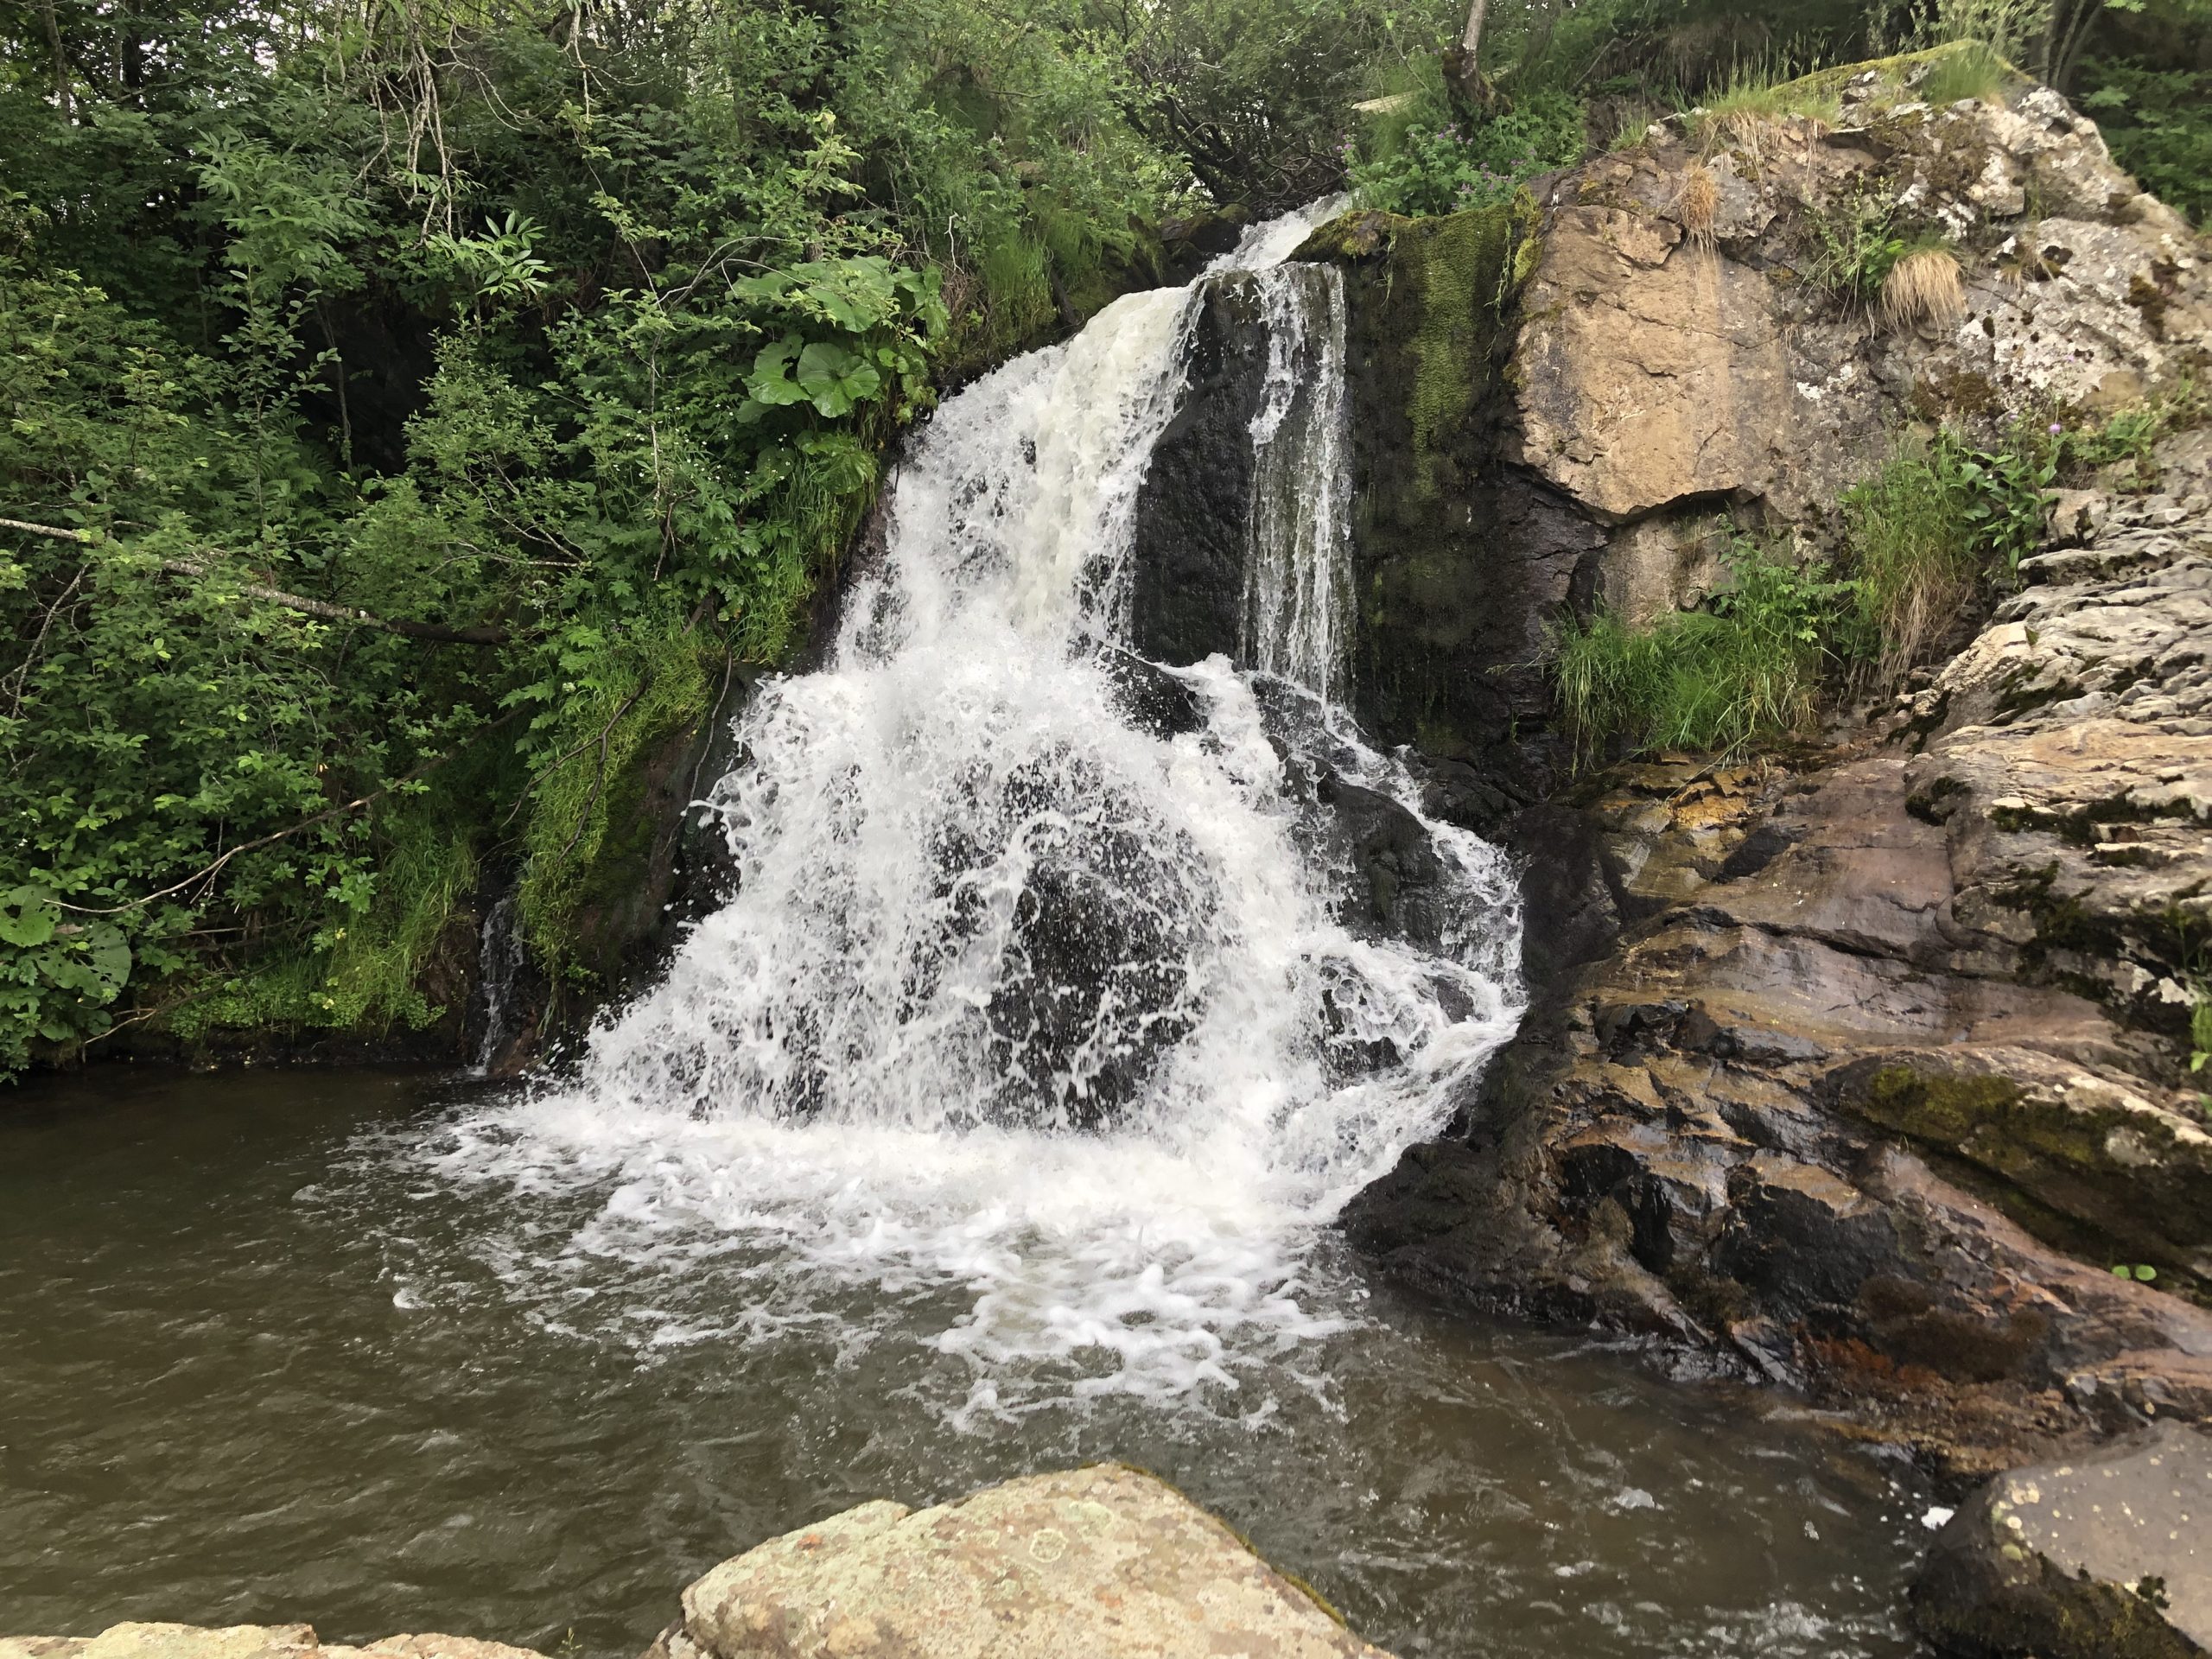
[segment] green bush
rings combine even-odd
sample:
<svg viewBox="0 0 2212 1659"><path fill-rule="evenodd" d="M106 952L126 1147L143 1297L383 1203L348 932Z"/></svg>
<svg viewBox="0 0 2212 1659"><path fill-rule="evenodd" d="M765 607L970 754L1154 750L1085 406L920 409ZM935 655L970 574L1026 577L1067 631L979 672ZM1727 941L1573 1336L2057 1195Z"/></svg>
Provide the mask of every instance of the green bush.
<svg viewBox="0 0 2212 1659"><path fill-rule="evenodd" d="M1349 176L1357 200L1364 207L1409 215L1442 214L1508 202L1529 179L1581 161L1586 147L1583 105L1567 92L1546 91L1525 98L1501 116L1466 126L1442 115L1440 96L1423 96L1402 116L1376 121L1350 156Z"/></svg>
<svg viewBox="0 0 2212 1659"><path fill-rule="evenodd" d="M1915 226L1885 191L1867 189L1839 194L1827 204L1808 204L1806 215L1816 245L1808 276L1848 306L1870 310L1878 300L1890 272L1910 253L1920 248L1943 245L1942 237L1925 226Z"/></svg>
<svg viewBox="0 0 2212 1659"><path fill-rule="evenodd" d="M1185 167L1131 127L1137 80L1073 0L1021 0L1019 29L981 0L574 8L543 0L287 12L219 0L210 8L134 7L128 31L0 8L0 517L31 527L0 530L0 1074L99 1037L118 1019L208 1024L420 1022L436 1012L416 983L483 864L522 862L524 922L557 972L570 929L627 856L637 771L735 663L779 661L805 624L807 598L874 495L883 445L933 399L935 379L1059 327L1065 295L1104 296L1100 272L1187 188Z"/></svg>
<svg viewBox="0 0 2212 1659"><path fill-rule="evenodd" d="M2043 534L2047 492L2057 475L2063 451L2060 428L2041 432L2023 425L1992 449L1977 448L1952 429L1942 429L1929 441L1907 441L1875 475L1845 493L1842 509L1853 624L1847 651L1862 688L1893 690L1954 626L1986 584L2012 580L2020 558L2033 551Z"/></svg>
<svg viewBox="0 0 2212 1659"><path fill-rule="evenodd" d="M2153 68L2139 60L2090 59L2082 67L2078 104L2098 122L2115 159L2147 190L2188 215L2201 228L2212 224L2212 71L2181 67Z"/></svg>
<svg viewBox="0 0 2212 1659"><path fill-rule="evenodd" d="M1675 749L1727 753L1808 734L1816 713L1823 671L1848 593L1820 566L1801 568L1748 542L1739 542L1728 559L1732 584L1697 611L1669 614L1641 627L1601 609L1586 622L1562 624L1554 642L1558 696L1566 728L1586 763L1612 753Z"/></svg>

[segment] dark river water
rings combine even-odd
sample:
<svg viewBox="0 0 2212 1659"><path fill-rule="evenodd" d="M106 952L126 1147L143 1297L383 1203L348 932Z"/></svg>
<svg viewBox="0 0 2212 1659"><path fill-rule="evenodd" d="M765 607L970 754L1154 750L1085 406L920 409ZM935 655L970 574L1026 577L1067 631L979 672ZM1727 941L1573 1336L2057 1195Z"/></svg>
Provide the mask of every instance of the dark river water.
<svg viewBox="0 0 2212 1659"><path fill-rule="evenodd" d="M1573 1338L1475 1323L1368 1283L1325 1235L1313 1240L1300 1289L1312 1318L1243 1352L1224 1382L1134 1390L1097 1385L1112 1367L1047 1373L950 1341L975 1301L956 1274L808 1281L797 1298L760 1294L777 1257L690 1243L624 1252L591 1244L577 1218L607 1209L606 1190L446 1179L422 1156L469 1109L454 1084L391 1072L174 1075L112 1070L21 1089L0 1104L0 1632L90 1633L119 1618L311 1623L330 1641L431 1629L603 1656L634 1655L675 1614L678 1588L713 1562L783 1531L880 1495L921 1505L1023 1471L1113 1457L1157 1471L1228 1518L1278 1565L1307 1577L1370 1637L1408 1656L1892 1655L1914 1651L1897 1617L1928 1503L1904 1472L1772 1414L1778 1402L1663 1383L1626 1353Z"/></svg>

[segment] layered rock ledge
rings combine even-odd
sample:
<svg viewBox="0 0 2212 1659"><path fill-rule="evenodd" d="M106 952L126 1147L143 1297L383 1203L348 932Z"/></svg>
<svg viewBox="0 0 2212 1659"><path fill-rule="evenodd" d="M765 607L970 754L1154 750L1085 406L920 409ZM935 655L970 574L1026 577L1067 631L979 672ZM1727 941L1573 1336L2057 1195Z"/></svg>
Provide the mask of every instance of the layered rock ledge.
<svg viewBox="0 0 2212 1659"><path fill-rule="evenodd" d="M1562 786L1482 828L1529 858L1530 1019L1452 1122L1346 1211L1350 1236L1394 1274L1482 1306L1652 1333L1701 1365L1799 1388L1955 1474L1980 1473L2144 1424L2212 1413L2212 1126L2189 1063L2212 899L2212 442L2199 429L2056 503L2045 539L1988 610L1954 617L1940 661L1894 704L1847 719L1822 749L1737 767L1668 756ZM1877 467L1900 430L1946 420L1992 437L2014 420L2082 422L2202 374L2212 332L2212 261L2186 225L2113 167L2094 128L2045 87L1933 108L1916 96L1926 59L1837 73L1841 124L1793 116L1693 130L1679 120L1549 182L1492 415L1491 476L1580 524L1535 593L1524 560L1500 547L1498 593L1558 609L1600 602L1632 620L1700 604L1728 576L1720 556L1738 535L1832 546L1838 493ZM1962 313L1899 327L1839 302L1822 279L1822 229L1854 213L1910 212L1942 225L1961 273ZM1713 185L1707 223L1684 218L1695 174Z"/></svg>

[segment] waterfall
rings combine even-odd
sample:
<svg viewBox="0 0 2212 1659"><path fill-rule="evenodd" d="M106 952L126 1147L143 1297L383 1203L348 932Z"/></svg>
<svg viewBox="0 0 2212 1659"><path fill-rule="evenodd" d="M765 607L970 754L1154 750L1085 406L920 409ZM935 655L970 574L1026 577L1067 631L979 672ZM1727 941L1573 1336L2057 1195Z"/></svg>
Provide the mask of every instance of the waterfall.
<svg viewBox="0 0 2212 1659"><path fill-rule="evenodd" d="M1334 265L1281 264L1255 274L1268 340L1266 377L1251 429L1255 460L1249 518L1240 658L1245 665L1289 679L1332 701L1341 701L1345 684L1345 619L1351 605L1348 540L1351 495L1345 385L1345 302L1342 271Z"/></svg>
<svg viewBox="0 0 2212 1659"><path fill-rule="evenodd" d="M709 792L738 875L734 896L683 938L662 982L593 1033L578 1075L461 1121L436 1160L449 1177L596 1195L560 1259L657 1268L710 1259L794 1319L858 1283L884 1296L957 1286L960 1303L937 1340L976 1364L980 1402L1066 1386L1171 1395L1234 1382L1238 1357L1332 1325L1300 1298L1307 1243L1348 1198L1449 1112L1448 1095L1508 1036L1516 1019L1517 894L1503 859L1475 836L1425 819L1406 768L1366 745L1341 704L1346 610L1343 290L1334 271L1281 264L1313 221L1294 216L1249 235L1271 339L1255 451L1244 658L1166 670L1132 659L1122 639L1137 488L1181 394L1197 287L1124 296L1071 340L1013 361L944 402L892 479L887 556L849 593L828 667L765 683L740 718L741 764ZM1361 836L1383 822L1425 848L1419 926L1380 927L1358 894ZM658 1279L643 1300L685 1331L682 1287Z"/></svg>
<svg viewBox="0 0 2212 1659"><path fill-rule="evenodd" d="M500 1059L515 1034L511 1024L517 1008L517 982L525 962L525 946L517 923L517 906L512 889L490 906L480 928L478 969L480 1024L469 1070L472 1076L484 1077Z"/></svg>

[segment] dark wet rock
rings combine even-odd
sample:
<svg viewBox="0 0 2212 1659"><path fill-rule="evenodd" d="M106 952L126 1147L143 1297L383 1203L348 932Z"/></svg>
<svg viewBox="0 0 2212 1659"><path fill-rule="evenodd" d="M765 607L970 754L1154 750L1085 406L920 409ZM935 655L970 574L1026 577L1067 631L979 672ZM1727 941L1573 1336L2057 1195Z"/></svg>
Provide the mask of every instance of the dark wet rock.
<svg viewBox="0 0 2212 1659"><path fill-rule="evenodd" d="M1354 495L1352 560L1359 621L1353 660L1353 703L1362 720L1389 742L1415 744L1428 756L1459 761L1516 809L1540 798L1554 782L1556 756L1548 734L1552 693L1541 667L1548 626L1576 589L1579 571L1603 544L1605 535L1555 489L1504 463L1502 427L1511 401L1500 372L1511 344L1511 275L1532 227L1527 218L1501 208L1414 221L1376 213L1351 213L1318 232L1300 257L1335 260L1344 268ZM1507 814L1488 803L1481 811L1492 830Z"/></svg>
<svg viewBox="0 0 2212 1659"><path fill-rule="evenodd" d="M1267 364L1268 334L1250 277L1233 273L1209 280L1190 336L1185 391L1181 406L1156 445L1138 497L1131 554L1130 648L1141 658L1183 666L1217 653L1234 657L1238 648L1243 604L1247 512L1255 465L1250 424L1259 405Z"/></svg>
<svg viewBox="0 0 2212 1659"><path fill-rule="evenodd" d="M1411 761L1421 785L1423 810L1432 817L1495 840L1514 813L1517 804L1514 798L1467 762L1449 758L1433 759L1415 755Z"/></svg>
<svg viewBox="0 0 2212 1659"><path fill-rule="evenodd" d="M1197 276L1213 258L1235 251L1252 221L1250 213L1241 206L1232 205L1221 209L1169 219L1160 225L1158 237L1168 282L1185 283Z"/></svg>
<svg viewBox="0 0 2212 1659"><path fill-rule="evenodd" d="M1491 1308L1530 1310L1662 1335L1866 1413L1955 1469L1986 1469L2056 1437L2202 1407L2212 1318L2170 1290L2195 1282L2193 1132L2132 1067L2147 1063L2142 1039L2078 993L1993 971L1990 944L1961 921L1945 829L1909 812L1906 759L1872 753L1805 777L1662 761L1624 769L1573 808L1587 833L1555 909L1598 937L1609 911L1622 931L1601 953L1559 974L1439 1144L1416 1148L1344 1213L1352 1241L1402 1277ZM2160 1259L2160 1287L2113 1276L2111 1262Z"/></svg>
<svg viewBox="0 0 2212 1659"><path fill-rule="evenodd" d="M1127 652L1109 649L1099 658L1103 668L1113 685L1116 702L1124 717L1136 726L1164 739L1202 730L1206 718L1206 696L1196 684L1170 670Z"/></svg>
<svg viewBox="0 0 2212 1659"><path fill-rule="evenodd" d="M1353 931L1405 939L1434 950L1440 946L1448 914L1445 867L1420 818L1396 800L1325 770L1317 781L1317 799L1326 815L1323 844L1347 874L1350 887L1339 916Z"/></svg>
<svg viewBox="0 0 2212 1659"><path fill-rule="evenodd" d="M2012 1471L1974 1495L1942 1529L1912 1590L1914 1624L1944 1652L1973 1659L2196 1659L2212 1649L2212 1446L2202 1432L2171 1425L2149 1436L2075 1459Z"/></svg>

